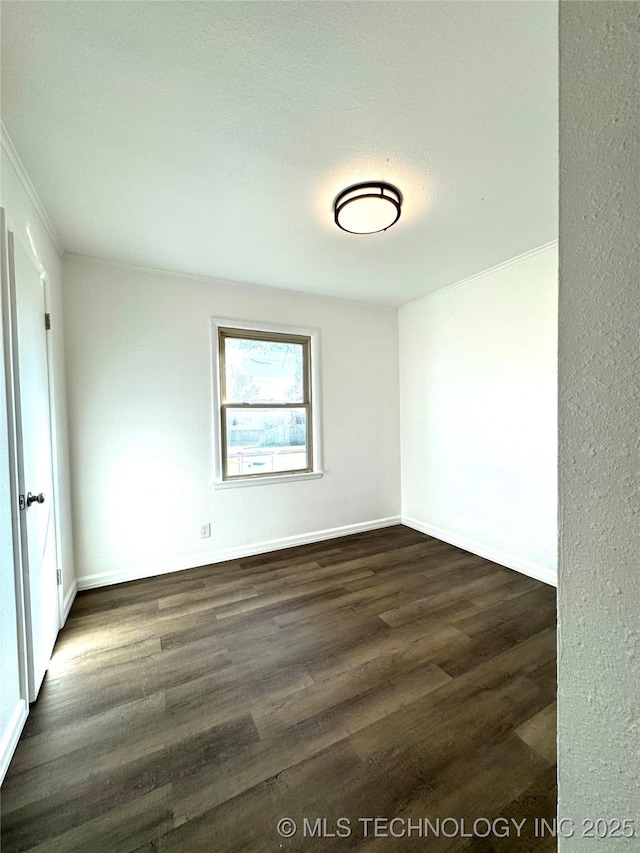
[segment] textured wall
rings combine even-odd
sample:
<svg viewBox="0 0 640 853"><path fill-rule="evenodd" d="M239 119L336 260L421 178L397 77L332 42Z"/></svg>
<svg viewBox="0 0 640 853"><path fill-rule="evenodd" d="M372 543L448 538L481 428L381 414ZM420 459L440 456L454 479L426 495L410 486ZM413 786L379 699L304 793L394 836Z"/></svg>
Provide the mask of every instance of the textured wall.
<svg viewBox="0 0 640 853"><path fill-rule="evenodd" d="M402 513L407 522L424 531L555 584L557 550L556 487L557 289L557 247L553 245L400 310L401 437L402 457Z"/></svg>
<svg viewBox="0 0 640 853"><path fill-rule="evenodd" d="M580 821L588 817L635 818L639 835L640 801L640 508L638 439L640 418L640 260L638 251L640 182L640 133L638 110L640 39L640 4L621 2L562 2L560 20L560 285L559 314L560 524L559 606L560 614L559 695L559 814ZM638 850L638 839L589 841L579 832L559 843L561 852L592 850Z"/></svg>

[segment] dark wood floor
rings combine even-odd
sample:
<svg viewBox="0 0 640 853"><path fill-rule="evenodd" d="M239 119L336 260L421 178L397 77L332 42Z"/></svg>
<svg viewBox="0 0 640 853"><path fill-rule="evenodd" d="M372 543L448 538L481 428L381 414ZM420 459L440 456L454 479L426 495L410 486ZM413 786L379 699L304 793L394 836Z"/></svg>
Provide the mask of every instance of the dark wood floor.
<svg viewBox="0 0 640 853"><path fill-rule="evenodd" d="M39 698L32 710L2 791L2 851L221 853L260 851L463 851L467 853L542 853L556 849L552 837L536 838L534 819L555 816L555 600L554 589L404 527L397 527L79 594L59 641ZM508 837L468 837L476 818L527 820L518 839L513 823ZM304 818L327 818L323 833L335 832L338 817L350 820L350 837L304 837ZM417 820L456 819L427 842ZM363 825L359 818L402 818L391 826L398 838L384 837L384 823ZM292 839L278 836L277 822L286 816L299 823Z"/></svg>

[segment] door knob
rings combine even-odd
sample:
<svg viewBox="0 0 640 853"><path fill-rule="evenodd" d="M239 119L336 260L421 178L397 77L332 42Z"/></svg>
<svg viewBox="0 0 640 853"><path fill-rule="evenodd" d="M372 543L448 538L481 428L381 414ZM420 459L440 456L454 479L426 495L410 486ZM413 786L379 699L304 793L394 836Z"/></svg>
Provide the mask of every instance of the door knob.
<svg viewBox="0 0 640 853"><path fill-rule="evenodd" d="M27 495L26 503L28 507L37 502L37 503L41 504L45 502L45 497L43 493L37 495L33 495L30 491Z"/></svg>

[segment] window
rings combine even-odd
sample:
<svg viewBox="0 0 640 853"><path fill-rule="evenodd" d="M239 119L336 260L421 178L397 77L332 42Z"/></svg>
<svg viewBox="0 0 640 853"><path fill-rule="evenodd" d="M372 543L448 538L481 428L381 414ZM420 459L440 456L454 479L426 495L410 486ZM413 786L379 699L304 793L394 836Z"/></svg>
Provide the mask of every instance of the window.
<svg viewBox="0 0 640 853"><path fill-rule="evenodd" d="M278 476L309 473L314 470L311 371L311 336L233 327L218 325L219 403L221 474L223 481L272 478Z"/></svg>

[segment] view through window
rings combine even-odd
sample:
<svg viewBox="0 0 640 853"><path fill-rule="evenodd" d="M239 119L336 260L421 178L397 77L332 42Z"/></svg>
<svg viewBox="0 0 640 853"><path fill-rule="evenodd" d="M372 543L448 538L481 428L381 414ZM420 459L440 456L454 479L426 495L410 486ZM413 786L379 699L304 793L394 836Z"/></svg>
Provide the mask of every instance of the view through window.
<svg viewBox="0 0 640 853"><path fill-rule="evenodd" d="M239 477L256 477L295 472L307 472L312 470L310 359L310 337L262 332L243 329L219 328L221 402L222 467L224 480Z"/></svg>

